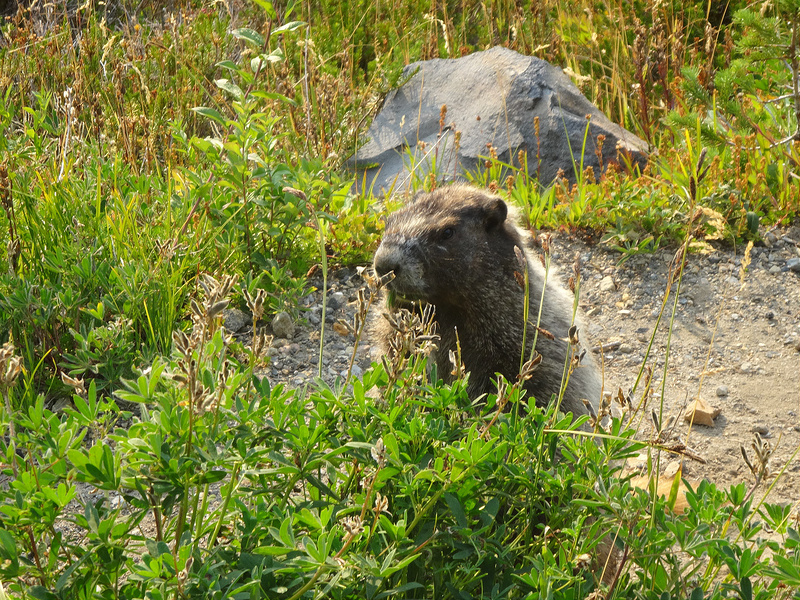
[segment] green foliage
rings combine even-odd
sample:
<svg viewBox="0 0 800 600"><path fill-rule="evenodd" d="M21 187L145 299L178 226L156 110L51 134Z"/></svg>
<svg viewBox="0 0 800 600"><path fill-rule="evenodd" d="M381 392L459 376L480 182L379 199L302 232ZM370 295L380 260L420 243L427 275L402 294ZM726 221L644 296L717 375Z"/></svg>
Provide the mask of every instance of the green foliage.
<svg viewBox="0 0 800 600"><path fill-rule="evenodd" d="M796 1L759 6L689 2L493 2L481 4L344 0L278 4L257 0L253 4L184 2L179 13L160 3L31 3L3 22L0 52L0 343L0 368L2 469L10 484L0 492L0 577L10 594L33 598L386 598L577 598L600 590L610 598L798 598L800 541L789 507L752 502L752 489L701 484L687 495L688 510L681 516L618 474L622 459L644 450L657 462L658 447L641 444L615 419L596 440L575 430L570 420L530 407L511 385L509 412L498 412L496 397L470 404L461 382L445 387L432 380L422 360L395 370L383 363L335 388L319 383L307 395L253 375L266 360L257 340L239 361L218 329L218 315L230 294L265 313L285 310L297 317L308 286L301 275L318 263L365 263L373 252L387 204L351 192L351 180L337 169L355 148L383 94L398 82L402 67L413 60L458 56L499 43L568 68L583 92L613 119L647 138L654 150L649 167L636 179L623 175L626 165L599 173L583 168L584 149L573 149L575 186L561 181L542 187L535 166L519 156L500 162L489 147L484 168L470 177L508 197L534 226L599 229L624 258L679 240L757 239L759 226L789 220L798 214L797 96L791 71L798 55ZM623 564L611 590L601 583L603 545L611 542ZM415 188L431 188L446 178L443 154L431 153L434 176L414 179ZM709 147L709 171L698 178L694 155ZM49 410L53 396L71 400L60 413ZM228 274L239 274L243 291L234 290Z"/></svg>
<svg viewBox="0 0 800 600"><path fill-rule="evenodd" d="M424 359L410 361L402 374L378 363L346 390L320 385L307 395L271 384L232 357L212 316L234 281L204 279L205 300L193 306L193 335L176 334L173 356L155 362L118 392L119 398L140 407L138 418L101 399L93 382L60 417L46 409L41 394L28 410L2 416L16 434L0 443L12 484L1 493L0 574L10 592L36 598L113 597L117 598L300 597L320 592L333 598L396 597L477 598L583 597L599 588L606 548L617 547L615 559L624 561L611 598L721 597L788 597L785 586L797 581L797 532L790 524L790 508L765 504L755 508L743 484L724 491L706 482L686 495L687 509L683 516L619 476L619 464L646 448L615 418L600 439L578 433L571 419L530 406L514 386L507 401L521 409L498 413L497 398L491 395L482 406L469 402L462 380L448 387L427 379ZM758 544L764 521L781 538ZM736 530L741 545L725 534Z"/></svg>
<svg viewBox="0 0 800 600"><path fill-rule="evenodd" d="M725 215L736 237L750 237L754 235L752 224L757 215L781 218L799 211L797 178L786 176L786 165L797 161L797 145L792 143L800 133L800 91L797 87L796 72L800 63L800 42L797 37L797 29L800 24L800 9L795 2L779 2L773 6L740 8L734 12L725 64L715 69L686 67L681 84L687 106L668 114L666 122L676 133L682 129L696 130L703 143L719 153L721 176L734 213Z"/></svg>

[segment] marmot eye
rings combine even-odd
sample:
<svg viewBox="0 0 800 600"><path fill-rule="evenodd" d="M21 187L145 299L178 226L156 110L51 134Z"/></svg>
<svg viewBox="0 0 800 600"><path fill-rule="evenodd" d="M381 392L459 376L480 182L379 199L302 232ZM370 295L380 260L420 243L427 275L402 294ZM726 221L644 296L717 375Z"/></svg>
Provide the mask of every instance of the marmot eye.
<svg viewBox="0 0 800 600"><path fill-rule="evenodd" d="M443 241L452 238L455 232L454 228L450 227L444 229L441 233L441 240Z"/></svg>

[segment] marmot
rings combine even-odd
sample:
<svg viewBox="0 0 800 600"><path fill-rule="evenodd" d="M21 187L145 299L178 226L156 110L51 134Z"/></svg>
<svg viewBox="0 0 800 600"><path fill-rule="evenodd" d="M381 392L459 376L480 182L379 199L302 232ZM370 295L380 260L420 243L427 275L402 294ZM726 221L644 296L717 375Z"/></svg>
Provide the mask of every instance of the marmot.
<svg viewBox="0 0 800 600"><path fill-rule="evenodd" d="M474 399L485 393L496 391L491 379L499 372L513 383L519 373L523 328L524 291L518 280L523 270L514 248L518 247L528 264L530 295L525 360L530 356L546 271L531 249L531 236L515 223L516 214L501 198L469 185L455 184L416 196L412 203L388 217L383 239L374 257L374 268L379 277L394 271L394 279L386 286L402 300L433 304L439 342L433 356L440 376L446 381L452 380L450 352L460 346L463 365L470 372L468 394ZM555 341L540 332L535 346L543 359L524 386L539 406L546 406L554 395L558 397L569 349L566 339L573 320L573 295L560 285L551 268L546 284L539 327L553 334ZM586 353L580 365L573 370L560 409L577 416L588 413L582 399L588 399L596 409L600 398L602 382L599 370L590 353ZM378 333L386 351L391 332L388 326ZM585 330L580 314L574 322L583 338Z"/></svg>

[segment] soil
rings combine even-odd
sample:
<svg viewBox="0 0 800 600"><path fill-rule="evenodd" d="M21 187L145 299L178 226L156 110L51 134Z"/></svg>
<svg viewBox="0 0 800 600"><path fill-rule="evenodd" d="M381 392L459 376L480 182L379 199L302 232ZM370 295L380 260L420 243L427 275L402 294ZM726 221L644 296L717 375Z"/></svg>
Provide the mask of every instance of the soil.
<svg viewBox="0 0 800 600"><path fill-rule="evenodd" d="M800 227L763 232L763 241L752 248L746 272L740 274L745 248L719 245L706 254L689 254L675 305L675 284L659 322L670 267L677 249L662 249L652 254L639 254L620 264L621 254L601 244L562 232L552 234L552 259L559 266L558 277L565 279L577 254L582 262L581 306L587 315L588 335L598 361L604 366L606 392L628 394L638 376L652 338L653 342L646 363L653 369L652 388L639 430L640 439L652 439L655 429L649 416L653 408L659 411L662 383L665 377L663 423L670 423L671 443L683 442L699 460L683 457L683 473L691 482L706 479L725 487L743 481L750 487L756 480L742 457L742 446L755 464L752 446L756 433L771 447L770 474L755 493L758 500L770 488L768 501L786 503L800 500L800 273L796 272L800 248ZM305 318L290 338L274 340L268 376L295 386L309 383L317 374L321 294L317 291L305 297ZM353 348L353 338L334 325L339 317L351 321L362 280L353 270L343 269L330 275L323 375L330 382L346 373ZM691 401L699 396L719 412L712 426L690 425L683 418ZM369 343L360 343L354 373L358 376L369 364ZM682 457L670 454L661 464L667 475L675 470ZM632 398L635 406L641 400L644 387L641 383ZM663 367L669 354L666 375Z"/></svg>

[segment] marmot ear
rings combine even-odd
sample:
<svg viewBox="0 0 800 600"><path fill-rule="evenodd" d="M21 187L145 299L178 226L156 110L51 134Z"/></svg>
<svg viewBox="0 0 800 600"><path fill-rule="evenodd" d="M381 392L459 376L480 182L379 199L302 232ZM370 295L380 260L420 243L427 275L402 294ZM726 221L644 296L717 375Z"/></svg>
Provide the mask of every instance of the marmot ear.
<svg viewBox="0 0 800 600"><path fill-rule="evenodd" d="M501 198L492 198L486 207L486 213L484 221L486 230L488 231L502 224L507 219L508 209L506 204Z"/></svg>

